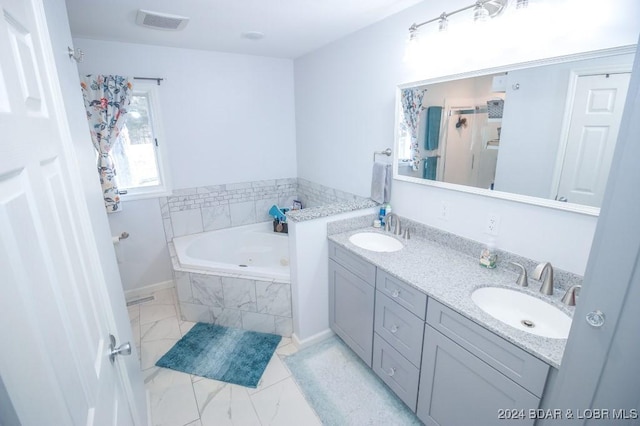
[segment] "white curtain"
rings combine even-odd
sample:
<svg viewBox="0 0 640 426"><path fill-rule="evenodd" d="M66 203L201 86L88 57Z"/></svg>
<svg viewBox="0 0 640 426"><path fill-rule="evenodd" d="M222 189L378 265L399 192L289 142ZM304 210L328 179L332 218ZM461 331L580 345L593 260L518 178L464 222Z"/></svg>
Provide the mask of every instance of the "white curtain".
<svg viewBox="0 0 640 426"><path fill-rule="evenodd" d="M116 171L110 152L122 128L132 92L132 85L128 78L115 75L88 75L82 79L81 84L93 144L98 153L97 166L102 187L105 206L109 214L121 210Z"/></svg>

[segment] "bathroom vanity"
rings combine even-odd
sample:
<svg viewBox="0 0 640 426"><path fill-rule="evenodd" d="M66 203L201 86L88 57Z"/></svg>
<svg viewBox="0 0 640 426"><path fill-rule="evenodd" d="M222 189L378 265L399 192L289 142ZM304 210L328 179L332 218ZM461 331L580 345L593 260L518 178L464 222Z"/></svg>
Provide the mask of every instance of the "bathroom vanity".
<svg viewBox="0 0 640 426"><path fill-rule="evenodd" d="M476 259L444 245L425 239L400 240L405 247L394 253L379 253L360 248L350 243L349 236L359 231L351 231L329 236L329 267L330 327L397 395L427 425L491 424L515 421L519 424L533 424L535 420L527 415L529 409L538 409L549 377L555 378L566 340L545 338L511 328L483 312L471 300L472 291L481 286L515 287L516 273L503 269L488 270L479 266ZM532 280L529 293L537 292L538 283Z"/></svg>

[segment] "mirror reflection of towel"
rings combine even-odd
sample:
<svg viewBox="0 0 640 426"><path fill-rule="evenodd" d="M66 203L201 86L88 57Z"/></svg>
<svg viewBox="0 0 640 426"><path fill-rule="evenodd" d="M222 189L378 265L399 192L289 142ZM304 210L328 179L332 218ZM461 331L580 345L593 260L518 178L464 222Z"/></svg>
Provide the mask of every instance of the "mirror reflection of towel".
<svg viewBox="0 0 640 426"><path fill-rule="evenodd" d="M390 201L390 195L392 176L391 164L388 164L379 162L375 162L373 166L371 192L371 199L378 203L386 203Z"/></svg>
<svg viewBox="0 0 640 426"><path fill-rule="evenodd" d="M439 137L441 121L442 111L443 108L439 106L431 106L427 108L427 118L425 134L425 150L434 150L438 149L439 143Z"/></svg>
<svg viewBox="0 0 640 426"><path fill-rule="evenodd" d="M423 178L426 179L432 180L436 180L436 176L437 166L438 157L436 156L432 156L434 157L427 157L425 160L425 165L423 173Z"/></svg>

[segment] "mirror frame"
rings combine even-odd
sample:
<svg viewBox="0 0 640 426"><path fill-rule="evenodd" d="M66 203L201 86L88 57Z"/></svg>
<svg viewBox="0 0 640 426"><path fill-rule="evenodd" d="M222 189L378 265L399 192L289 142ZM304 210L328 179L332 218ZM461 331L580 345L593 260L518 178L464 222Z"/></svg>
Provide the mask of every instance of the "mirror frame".
<svg viewBox="0 0 640 426"><path fill-rule="evenodd" d="M402 118L400 110L401 98L401 91L408 88L451 81L461 79L536 67L590 59L601 58L636 53L636 44L625 46L542 59L489 68L399 84L396 89L395 116L393 159L393 179L407 182L490 197L550 208L598 217L601 208L564 202L537 197L468 186L401 175L398 172L398 164L399 128Z"/></svg>

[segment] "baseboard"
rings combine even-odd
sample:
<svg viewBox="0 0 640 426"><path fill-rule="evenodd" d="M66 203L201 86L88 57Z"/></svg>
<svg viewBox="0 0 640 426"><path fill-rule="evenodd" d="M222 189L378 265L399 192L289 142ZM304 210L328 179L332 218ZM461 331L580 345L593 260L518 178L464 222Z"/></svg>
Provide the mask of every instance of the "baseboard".
<svg viewBox="0 0 640 426"><path fill-rule="evenodd" d="M291 337L293 342L298 349L303 349L314 344L318 343L331 337L335 334L331 329L326 329L326 330L311 336L305 339L301 340L298 337L294 332Z"/></svg>
<svg viewBox="0 0 640 426"><path fill-rule="evenodd" d="M174 287L174 280L165 281L149 285L139 288L125 291L125 300L129 301L149 296L157 291Z"/></svg>

